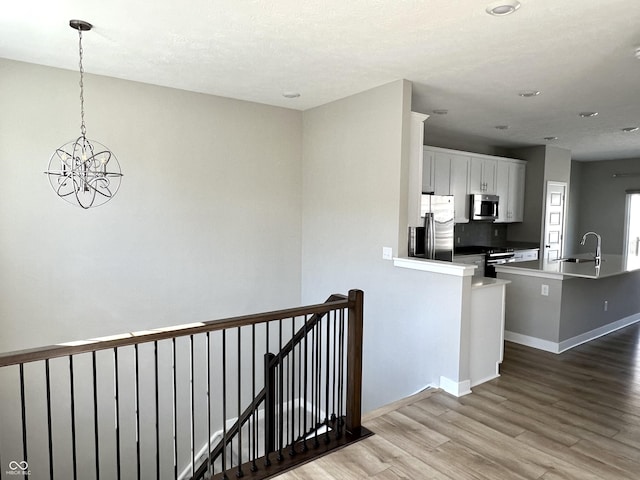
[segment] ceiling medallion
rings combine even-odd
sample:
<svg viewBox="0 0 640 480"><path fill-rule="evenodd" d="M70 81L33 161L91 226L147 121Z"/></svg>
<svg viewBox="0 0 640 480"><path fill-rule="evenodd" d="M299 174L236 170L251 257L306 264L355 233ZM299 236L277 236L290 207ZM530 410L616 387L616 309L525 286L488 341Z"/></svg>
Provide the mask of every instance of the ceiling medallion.
<svg viewBox="0 0 640 480"><path fill-rule="evenodd" d="M119 163L115 155L106 147L97 141L89 140L86 136L86 128L84 118L84 104L82 32L91 30L92 24L81 20L70 20L70 27L77 30L79 35L79 52L81 135L75 140L67 143L57 149L50 158L48 168L45 172L48 176L50 184L57 195L69 203L85 209L102 205L107 202L115 196L120 186L122 175Z"/></svg>
<svg viewBox="0 0 640 480"><path fill-rule="evenodd" d="M640 127L626 127L621 129L623 132L628 133L637 132L639 129L640 131Z"/></svg>

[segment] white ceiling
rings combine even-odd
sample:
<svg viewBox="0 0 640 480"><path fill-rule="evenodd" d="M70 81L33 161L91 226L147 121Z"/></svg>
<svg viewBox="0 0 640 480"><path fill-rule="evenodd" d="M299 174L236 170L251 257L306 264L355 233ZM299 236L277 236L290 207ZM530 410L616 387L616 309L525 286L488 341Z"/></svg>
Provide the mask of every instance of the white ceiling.
<svg viewBox="0 0 640 480"><path fill-rule="evenodd" d="M492 17L484 11L490 0L226 0L152 1L112 0L23 0L4 3L0 17L0 57L68 69L78 69L77 34L67 24L74 17L91 22L95 28L83 36L86 72L303 110L405 77L414 83L413 109L428 114L434 109L448 109L449 115L432 115L427 122L427 136L448 137L503 147L514 147L549 144L572 150L574 159L587 160L640 157L640 133L622 133L623 127L640 126L640 61L633 56L640 43L640 2L636 0L521 0L522 7L510 16ZM540 90L541 95L529 99L517 96L522 90ZM577 115L583 111L598 111L598 117L583 119ZM281 94L286 91L300 92L300 98L286 99ZM496 130L495 125L510 125L509 130ZM546 142L544 136L558 136L558 140Z"/></svg>

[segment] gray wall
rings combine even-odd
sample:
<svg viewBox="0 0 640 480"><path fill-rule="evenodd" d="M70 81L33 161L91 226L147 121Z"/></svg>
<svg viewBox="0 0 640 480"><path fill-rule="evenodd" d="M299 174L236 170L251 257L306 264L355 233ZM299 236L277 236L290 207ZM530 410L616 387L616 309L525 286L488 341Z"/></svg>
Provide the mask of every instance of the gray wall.
<svg viewBox="0 0 640 480"><path fill-rule="evenodd" d="M510 152L514 157L527 160L524 209L524 222L509 225L507 236L508 240L513 241L539 242L542 244L544 208L547 182L552 181L567 183L567 192L570 192L571 168L571 151L562 148L550 146L540 146L514 150Z"/></svg>
<svg viewBox="0 0 640 480"><path fill-rule="evenodd" d="M532 147L530 148L513 150L513 155L527 161L526 170L524 208L524 222L510 225L507 234L508 241L540 242L541 234L541 224L543 213L544 198L545 166L545 160L546 154L545 147Z"/></svg>
<svg viewBox="0 0 640 480"><path fill-rule="evenodd" d="M571 161L571 188L569 194L567 214L567 221L565 235L565 249L564 256L570 256L579 252L580 248L578 240L584 232L580 231L579 219L582 208L581 197L582 199L582 173L584 162Z"/></svg>
<svg viewBox="0 0 640 480"><path fill-rule="evenodd" d="M363 409L367 411L431 385L438 385L441 374L457 382L462 369L457 347L460 342L460 320L464 307L460 302L463 286L462 278L397 268L389 261L382 260L382 246L389 246L398 252L399 232L406 232L406 223L399 225L400 209L406 208L406 167L408 147L406 131L409 127L409 84L399 81L304 112L303 213L303 237L302 270L304 303L320 301L322 292L359 288L365 290L365 319Z"/></svg>
<svg viewBox="0 0 640 480"><path fill-rule="evenodd" d="M640 159L625 159L621 160L586 162L581 163L579 202L577 225L578 235L575 239L577 243L584 232L592 230L602 235L602 245L603 253L622 254L624 242L624 231L626 190L640 190ZM585 247L575 246L581 252L593 251L593 240L589 240ZM635 173L639 176L623 178L613 178L613 173Z"/></svg>
<svg viewBox="0 0 640 480"><path fill-rule="evenodd" d="M125 176L119 194L109 204L86 212L55 197L43 172L54 149L79 135L78 73L0 59L0 161L4 174L0 179L0 352L27 347L298 305L300 300L301 202L301 113L290 110L90 75L85 78L87 136L108 145L119 158Z"/></svg>
<svg viewBox="0 0 640 480"><path fill-rule="evenodd" d="M640 272L632 272L626 274L595 280L577 278L562 282L562 307L559 340L563 341L577 336L585 332L591 331L621 319L637 315L640 310L640 297L638 293L640 289ZM606 312L604 308L604 301L608 302Z"/></svg>

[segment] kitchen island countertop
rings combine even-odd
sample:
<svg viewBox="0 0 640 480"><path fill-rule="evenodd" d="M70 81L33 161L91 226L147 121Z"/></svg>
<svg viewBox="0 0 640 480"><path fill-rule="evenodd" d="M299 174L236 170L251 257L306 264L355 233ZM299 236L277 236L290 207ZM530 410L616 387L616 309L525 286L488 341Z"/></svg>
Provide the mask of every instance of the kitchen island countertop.
<svg viewBox="0 0 640 480"><path fill-rule="evenodd" d="M629 264L624 256L620 255L603 255L600 266L596 266L593 256L588 254L582 254L572 257L584 260L580 262L556 261L558 260L548 261L543 259L532 261L506 264L496 266L496 272L501 273L507 273L515 275L524 275L540 277L562 279L575 277L593 279L609 277L626 273L640 269L640 265Z"/></svg>

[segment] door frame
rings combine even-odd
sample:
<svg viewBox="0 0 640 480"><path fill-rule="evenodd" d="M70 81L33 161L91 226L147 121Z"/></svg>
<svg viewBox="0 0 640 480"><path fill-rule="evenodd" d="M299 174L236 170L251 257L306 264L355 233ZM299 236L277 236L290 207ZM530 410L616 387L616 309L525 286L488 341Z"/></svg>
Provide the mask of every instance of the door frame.
<svg viewBox="0 0 640 480"><path fill-rule="evenodd" d="M626 261L628 254L629 250L629 246L628 241L629 231L630 207L631 195L640 194L640 190L637 189L625 190L625 211L624 224L623 243L622 250L626 265Z"/></svg>
<svg viewBox="0 0 640 480"><path fill-rule="evenodd" d="M552 186L563 187L564 189L562 228L562 236L560 246L559 259L564 255L566 236L567 211L568 203L567 199L568 193L568 182L556 181L549 180L545 183L544 194L543 214L541 221L541 238L540 249L542 253L542 257L546 263L547 256L546 247L547 244L546 239L547 235L546 228L547 211L549 187Z"/></svg>

